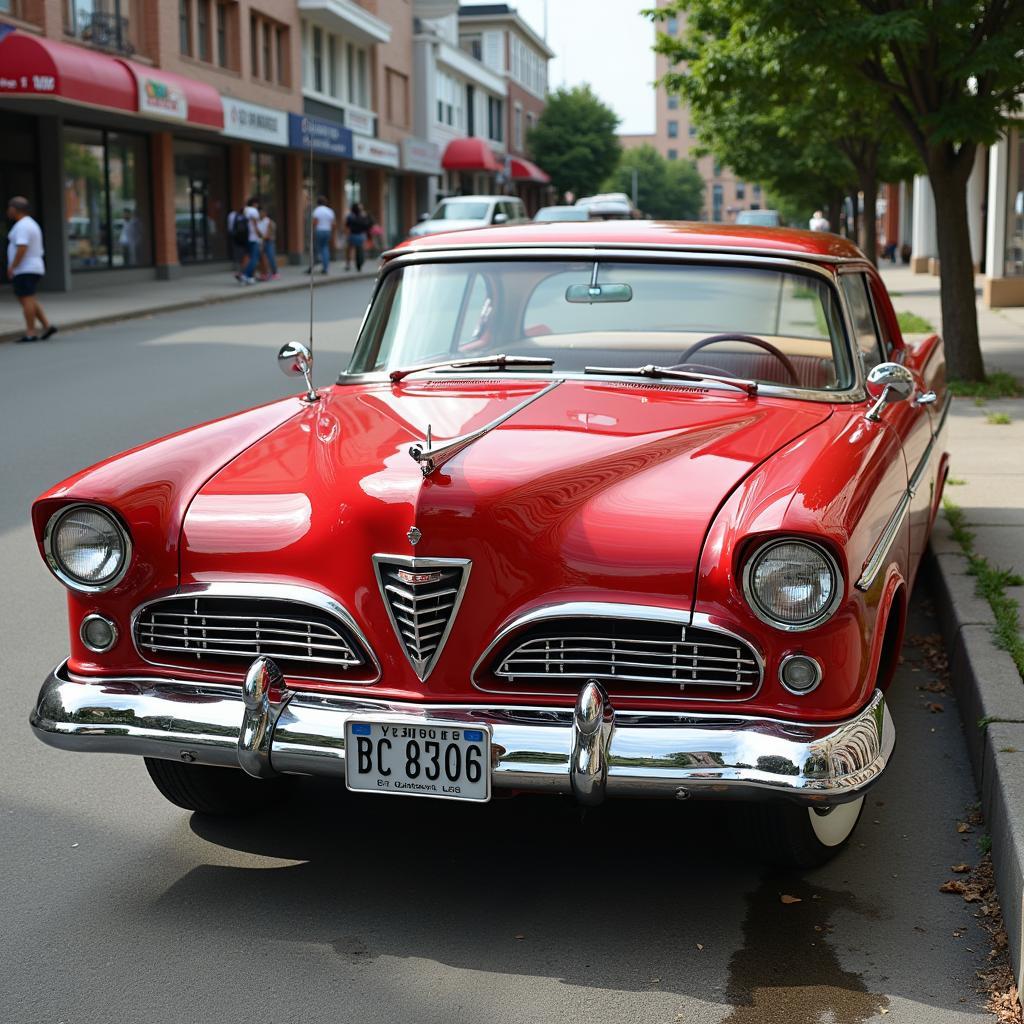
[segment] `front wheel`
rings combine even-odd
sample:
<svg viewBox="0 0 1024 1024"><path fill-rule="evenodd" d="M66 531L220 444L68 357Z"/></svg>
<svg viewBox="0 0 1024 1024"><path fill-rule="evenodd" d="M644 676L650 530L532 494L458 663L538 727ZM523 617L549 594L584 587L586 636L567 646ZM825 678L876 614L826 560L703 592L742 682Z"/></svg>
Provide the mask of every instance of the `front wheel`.
<svg viewBox="0 0 1024 1024"><path fill-rule="evenodd" d="M734 808L733 825L738 840L760 859L781 867L810 868L824 864L837 854L847 842L855 829L864 807L865 797L861 797L852 801L821 809L790 803L760 802L745 803Z"/></svg>
<svg viewBox="0 0 1024 1024"><path fill-rule="evenodd" d="M184 809L204 814L223 816L241 816L253 814L281 799L285 779L263 780L252 778L239 768L221 767L181 763L174 761L145 757L145 764L151 778L162 795L172 803Z"/></svg>

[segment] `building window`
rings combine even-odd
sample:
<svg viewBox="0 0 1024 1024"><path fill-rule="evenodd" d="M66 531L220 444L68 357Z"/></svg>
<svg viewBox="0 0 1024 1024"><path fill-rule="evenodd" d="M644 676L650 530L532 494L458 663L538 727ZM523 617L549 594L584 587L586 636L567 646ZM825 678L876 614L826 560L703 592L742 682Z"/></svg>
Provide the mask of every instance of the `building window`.
<svg viewBox="0 0 1024 1024"><path fill-rule="evenodd" d="M737 200L741 200L745 199L746 193L746 187L745 182L736 181L735 192Z"/></svg>
<svg viewBox="0 0 1024 1024"><path fill-rule="evenodd" d="M192 44L191 11L191 0L179 0L179 48L182 55L191 56L193 51Z"/></svg>
<svg viewBox="0 0 1024 1024"><path fill-rule="evenodd" d="M667 151L667 160L674 161L678 159L678 150L674 148L669 148Z"/></svg>
<svg viewBox="0 0 1024 1024"><path fill-rule="evenodd" d="M715 160L713 166L713 176L717 178L721 176L722 171L722 167L721 163L717 160Z"/></svg>
<svg viewBox="0 0 1024 1024"><path fill-rule="evenodd" d="M712 188L712 220L716 222L721 222L723 209L723 186L719 184L714 184Z"/></svg>
<svg viewBox="0 0 1024 1024"><path fill-rule="evenodd" d="M319 26L313 26L312 49L313 89L317 92L324 92L323 60L323 32Z"/></svg>
<svg viewBox="0 0 1024 1024"><path fill-rule="evenodd" d="M667 20L666 29L667 33L672 36L677 36L679 29L678 17L672 16Z"/></svg>
<svg viewBox="0 0 1024 1024"><path fill-rule="evenodd" d="M287 30L283 25L277 25L274 32L275 36L277 81L281 85L287 85L290 79L288 71Z"/></svg>
<svg viewBox="0 0 1024 1024"><path fill-rule="evenodd" d="M263 21L261 26L262 30L263 75L266 80L271 81L273 77L272 70L271 41L271 27L268 21Z"/></svg>
<svg viewBox="0 0 1024 1024"><path fill-rule="evenodd" d="M63 206L65 210L68 251L72 270L101 269L150 265L152 261L150 208L148 186L147 139L141 135L73 127L67 127L64 133L64 181Z"/></svg>
<svg viewBox="0 0 1024 1024"><path fill-rule="evenodd" d="M753 184L753 197L758 200L762 194L762 189L760 184Z"/></svg>
<svg viewBox="0 0 1024 1024"><path fill-rule="evenodd" d="M677 120L669 120L667 123L667 132L669 138L678 138L679 134L679 125Z"/></svg>
<svg viewBox="0 0 1024 1024"><path fill-rule="evenodd" d="M398 127L409 127L409 77L391 68L386 68L385 78L386 104L387 121Z"/></svg>
<svg viewBox="0 0 1024 1024"><path fill-rule="evenodd" d="M227 67L229 63L227 33L228 15L227 4L223 2L218 2L215 9L216 32L216 57L218 65L222 67Z"/></svg>
<svg viewBox="0 0 1024 1024"><path fill-rule="evenodd" d="M483 49L482 36L479 34L460 36L459 43L461 49L468 53L476 60L482 62L483 56Z"/></svg>
<svg viewBox="0 0 1024 1024"><path fill-rule="evenodd" d="M227 199L227 148L218 144L189 141L175 138L173 147L175 219L178 262L185 264L229 257L226 226L229 209Z"/></svg>
<svg viewBox="0 0 1024 1024"><path fill-rule="evenodd" d="M503 106L503 102L500 98L492 97L488 97L488 138L494 141L500 142L504 142Z"/></svg>
<svg viewBox="0 0 1024 1024"><path fill-rule="evenodd" d="M210 32L210 0L197 0L197 47L199 60L206 62L211 61Z"/></svg>
<svg viewBox="0 0 1024 1024"><path fill-rule="evenodd" d="M668 109L675 110L679 108L679 99L678 95L674 93L669 93L667 100Z"/></svg>
<svg viewBox="0 0 1024 1024"><path fill-rule="evenodd" d="M697 135L697 129L695 125L691 124L688 127L688 134L690 138L695 138Z"/></svg>
<svg viewBox="0 0 1024 1024"><path fill-rule="evenodd" d="M523 111L521 105L517 103L514 108L513 123L513 148L518 151L523 150Z"/></svg>

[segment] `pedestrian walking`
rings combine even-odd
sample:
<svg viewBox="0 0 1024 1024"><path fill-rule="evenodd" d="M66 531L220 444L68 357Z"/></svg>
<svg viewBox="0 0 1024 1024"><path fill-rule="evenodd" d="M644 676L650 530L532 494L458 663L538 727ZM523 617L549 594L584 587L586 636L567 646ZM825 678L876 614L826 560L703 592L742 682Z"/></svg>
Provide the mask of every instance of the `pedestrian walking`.
<svg viewBox="0 0 1024 1024"><path fill-rule="evenodd" d="M809 227L811 231L826 232L830 231L830 223L821 210L816 210L809 222Z"/></svg>
<svg viewBox="0 0 1024 1024"><path fill-rule="evenodd" d="M247 262L248 252L248 227L242 209L230 211L227 218L228 239L231 249L234 273L237 280L241 281L241 272Z"/></svg>
<svg viewBox="0 0 1024 1024"><path fill-rule="evenodd" d="M369 242L368 251L371 255L378 256L383 252L384 246L384 234L382 226L370 215L367 216L370 224L368 240Z"/></svg>
<svg viewBox="0 0 1024 1024"><path fill-rule="evenodd" d="M247 200L241 214L246 228L246 239L247 261L241 272L240 282L245 285L251 285L256 283L255 275L260 259L260 237L257 224L260 216L257 206L258 200L256 196L250 196Z"/></svg>
<svg viewBox="0 0 1024 1024"><path fill-rule="evenodd" d="M262 254L263 280L277 279L280 277L276 261L276 224L261 202L258 206L260 217L257 225L262 247Z"/></svg>
<svg viewBox="0 0 1024 1024"><path fill-rule="evenodd" d="M346 257L345 269L350 271L353 257L357 271L361 271L364 263L367 234L373 221L365 213L359 203L355 202L351 207L345 221L345 227L347 236Z"/></svg>
<svg viewBox="0 0 1024 1024"><path fill-rule="evenodd" d="M45 272L43 238L40 226L29 213L30 207L29 201L23 195L10 198L7 205L7 216L13 223L8 233L7 262L7 276L12 282L14 293L21 305L26 327L26 333L18 339L19 343L33 342L50 338L59 329L49 322L41 304L35 296L39 282ZM36 323L44 330L41 335L35 335Z"/></svg>
<svg viewBox="0 0 1024 1024"><path fill-rule="evenodd" d="M306 273L312 273L314 259L318 256L322 265L321 273L328 274L332 245L336 231L336 214L328 204L327 196L319 195L317 199L317 205L312 212L312 217L314 233L314 251L311 255L311 264Z"/></svg>

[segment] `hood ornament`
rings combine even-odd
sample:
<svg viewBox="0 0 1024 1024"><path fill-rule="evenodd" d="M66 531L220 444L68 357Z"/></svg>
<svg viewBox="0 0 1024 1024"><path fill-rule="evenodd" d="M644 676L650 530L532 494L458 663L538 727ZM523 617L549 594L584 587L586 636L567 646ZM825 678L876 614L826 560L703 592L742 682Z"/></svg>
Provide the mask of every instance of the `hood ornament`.
<svg viewBox="0 0 1024 1024"><path fill-rule="evenodd" d="M422 474L426 478L476 441L503 423L535 401L547 394L560 384L561 380L555 380L513 407L492 421L474 431L454 438L434 448L432 441L432 430L428 424L426 440L414 443L408 450L411 457L419 464Z"/></svg>
<svg viewBox="0 0 1024 1024"><path fill-rule="evenodd" d="M414 546L418 543L422 536L421 532L417 527L413 526L408 531L406 535L410 544Z"/></svg>

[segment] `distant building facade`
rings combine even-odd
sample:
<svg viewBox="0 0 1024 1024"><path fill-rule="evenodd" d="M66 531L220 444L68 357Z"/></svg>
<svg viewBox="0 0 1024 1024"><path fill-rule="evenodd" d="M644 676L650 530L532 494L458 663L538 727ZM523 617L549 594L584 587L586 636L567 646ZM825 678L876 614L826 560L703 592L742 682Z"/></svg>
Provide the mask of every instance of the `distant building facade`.
<svg viewBox="0 0 1024 1024"><path fill-rule="evenodd" d="M623 134L618 137L625 149L651 144L667 160L694 159L705 184L702 219L716 222L733 222L740 210L764 208L765 201L761 185L738 179L730 169L722 166L711 156L694 157L693 153L699 143L689 108L684 99L668 92L660 83L655 89L655 132L645 134ZM685 27L683 18L674 16L657 24L657 29L674 36L680 35ZM671 68L665 55L656 54L656 81L660 81ZM665 0L657 0L657 7L665 7Z"/></svg>

